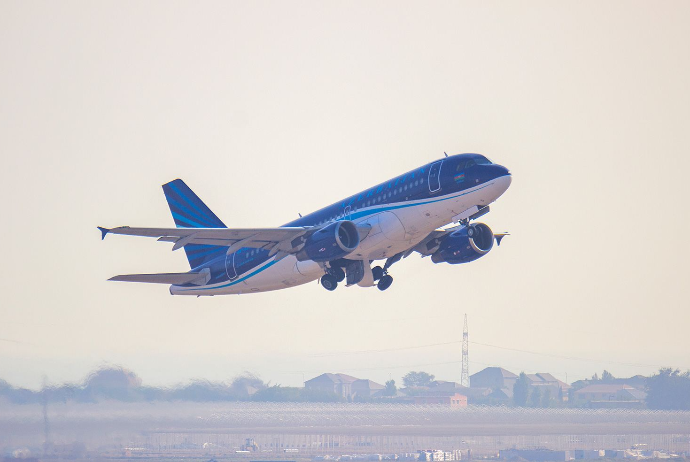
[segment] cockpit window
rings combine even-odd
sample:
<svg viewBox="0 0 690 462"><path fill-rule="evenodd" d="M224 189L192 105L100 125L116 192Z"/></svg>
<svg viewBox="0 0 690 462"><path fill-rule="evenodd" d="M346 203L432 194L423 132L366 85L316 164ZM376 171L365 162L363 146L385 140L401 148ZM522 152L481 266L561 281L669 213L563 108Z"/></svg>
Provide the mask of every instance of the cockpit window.
<svg viewBox="0 0 690 462"><path fill-rule="evenodd" d="M484 156L478 155L479 156L475 157L474 162L478 165L480 165L491 164L492 162Z"/></svg>
<svg viewBox="0 0 690 462"><path fill-rule="evenodd" d="M467 160L459 162L456 168L456 171L461 171L465 169L469 168L475 165L482 165L493 164L490 160L483 156L479 155L474 155L472 159Z"/></svg>

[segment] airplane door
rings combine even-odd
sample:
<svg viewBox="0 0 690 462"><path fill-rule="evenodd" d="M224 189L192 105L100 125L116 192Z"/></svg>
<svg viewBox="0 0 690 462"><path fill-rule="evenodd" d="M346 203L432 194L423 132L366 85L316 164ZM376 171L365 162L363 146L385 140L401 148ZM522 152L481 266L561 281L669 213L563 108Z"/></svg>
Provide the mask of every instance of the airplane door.
<svg viewBox="0 0 690 462"><path fill-rule="evenodd" d="M226 273L229 279L233 280L237 278L236 264L236 260L237 256L240 251L238 251L226 256Z"/></svg>
<svg viewBox="0 0 690 462"><path fill-rule="evenodd" d="M440 174L441 168L443 161L439 161L433 164L432 164L429 170L429 174L428 181L429 191L433 193L439 190L441 186L440 183Z"/></svg>
<svg viewBox="0 0 690 462"><path fill-rule="evenodd" d="M345 207L343 215L346 220L351 220L351 212L352 210L350 205L346 206L348 207Z"/></svg>

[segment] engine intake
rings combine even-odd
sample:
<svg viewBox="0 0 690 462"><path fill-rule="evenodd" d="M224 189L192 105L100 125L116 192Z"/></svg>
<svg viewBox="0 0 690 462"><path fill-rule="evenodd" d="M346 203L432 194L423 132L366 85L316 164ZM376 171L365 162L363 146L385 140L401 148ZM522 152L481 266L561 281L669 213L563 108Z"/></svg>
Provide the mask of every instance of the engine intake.
<svg viewBox="0 0 690 462"><path fill-rule="evenodd" d="M339 221L330 224L320 229L309 236L306 241L303 249L298 253L297 257L299 261L310 260L318 262L324 262L338 259L344 257L353 251L359 246L360 240L359 234L356 225L351 221Z"/></svg>
<svg viewBox="0 0 690 462"><path fill-rule="evenodd" d="M431 257L434 263L439 263L446 262L452 264L457 264L471 262L487 254L493 247L494 239L494 235L491 229L485 224L481 223L477 223L463 228L448 235L441 242L438 249Z"/></svg>

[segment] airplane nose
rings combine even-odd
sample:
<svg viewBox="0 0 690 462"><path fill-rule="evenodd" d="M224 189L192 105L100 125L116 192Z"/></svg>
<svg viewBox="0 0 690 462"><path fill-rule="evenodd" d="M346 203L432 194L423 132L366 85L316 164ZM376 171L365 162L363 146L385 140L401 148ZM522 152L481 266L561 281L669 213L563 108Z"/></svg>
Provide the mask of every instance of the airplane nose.
<svg viewBox="0 0 690 462"><path fill-rule="evenodd" d="M490 166L493 167L490 173L491 182L493 186L497 198L505 192L510 186L512 182L512 176L507 168L499 165L494 165Z"/></svg>
<svg viewBox="0 0 690 462"><path fill-rule="evenodd" d="M510 171L505 167L501 165L494 165L496 178L503 176L510 175Z"/></svg>
<svg viewBox="0 0 690 462"><path fill-rule="evenodd" d="M482 165L482 174L486 176L486 180L490 181L494 179L506 176L510 177L511 174L507 168L501 165L495 164L489 165Z"/></svg>

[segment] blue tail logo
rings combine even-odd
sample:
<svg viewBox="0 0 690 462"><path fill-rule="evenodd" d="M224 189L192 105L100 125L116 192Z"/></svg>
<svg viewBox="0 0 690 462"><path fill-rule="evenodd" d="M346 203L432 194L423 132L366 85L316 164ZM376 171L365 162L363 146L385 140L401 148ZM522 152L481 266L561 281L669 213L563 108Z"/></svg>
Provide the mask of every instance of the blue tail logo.
<svg viewBox="0 0 690 462"><path fill-rule="evenodd" d="M163 185L163 190L175 223L178 228L227 228L224 224L180 178ZM207 262L222 255L227 251L227 247L193 244L183 246L191 268L194 269Z"/></svg>

